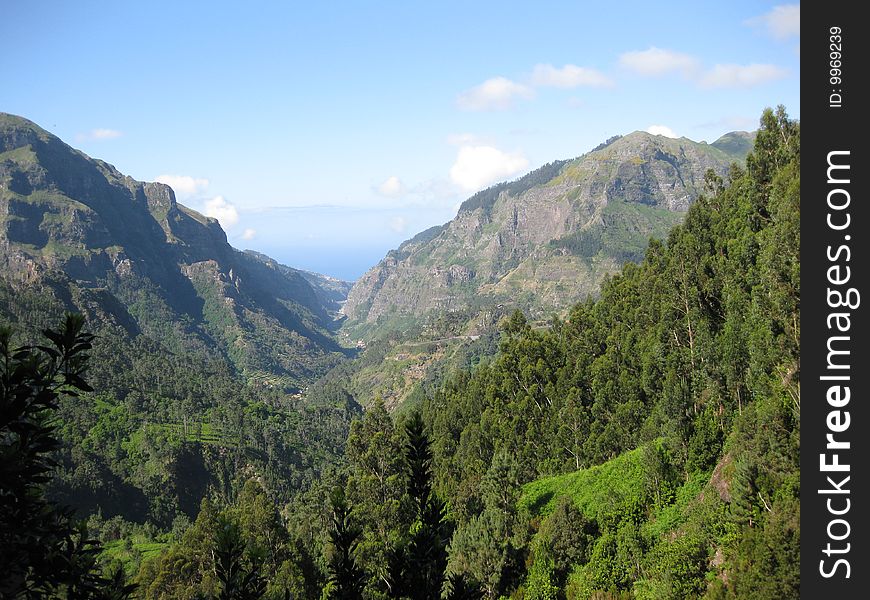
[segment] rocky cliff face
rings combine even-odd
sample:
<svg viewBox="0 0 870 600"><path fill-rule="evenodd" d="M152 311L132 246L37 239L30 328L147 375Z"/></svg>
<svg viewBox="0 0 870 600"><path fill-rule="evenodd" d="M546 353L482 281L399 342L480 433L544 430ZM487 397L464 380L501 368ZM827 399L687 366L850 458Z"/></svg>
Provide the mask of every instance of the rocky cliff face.
<svg viewBox="0 0 870 600"><path fill-rule="evenodd" d="M676 140L639 132L610 140L592 152L573 160L551 163L514 182L497 185L468 199L451 222L423 233L391 252L353 286L343 310L348 317L347 330L353 335L369 336L411 319L423 324L441 311L464 313L470 318L467 333L474 333L474 316L483 306L517 307L541 318L595 293L602 279L628 260L640 259L650 236L663 237L702 191L708 168L723 176L731 163L743 161L753 136L742 132L727 135L715 144L697 143L684 138Z"/></svg>
<svg viewBox="0 0 870 600"><path fill-rule="evenodd" d="M172 189L164 184L139 182L122 174L107 163L89 158L26 119L0 113L0 262L3 279L12 286L39 285L44 276L60 277L70 286L103 290L111 296L113 311L123 310L140 331L166 332L162 324L148 322L154 316L134 308L147 303L168 307L169 319L179 324L178 344L205 343L218 349L243 373L251 377L277 378L292 386L304 385L334 363L341 354L330 332L336 307L328 304L302 272L237 251L229 245L219 223L177 203Z"/></svg>

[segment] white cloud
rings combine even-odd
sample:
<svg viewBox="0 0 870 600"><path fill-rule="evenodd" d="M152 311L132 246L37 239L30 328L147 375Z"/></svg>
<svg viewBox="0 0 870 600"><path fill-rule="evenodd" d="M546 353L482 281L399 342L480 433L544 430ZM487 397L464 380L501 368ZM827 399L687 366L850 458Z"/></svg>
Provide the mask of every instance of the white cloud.
<svg viewBox="0 0 870 600"><path fill-rule="evenodd" d="M524 85L515 82L503 77L496 77L487 80L481 84L462 93L457 98L457 106L461 109L471 111L505 110L512 107L516 99L530 99L534 97L534 90Z"/></svg>
<svg viewBox="0 0 870 600"><path fill-rule="evenodd" d="M96 128L87 133L76 135L76 141L97 141L115 139L121 137L123 133L117 130L105 128Z"/></svg>
<svg viewBox="0 0 870 600"><path fill-rule="evenodd" d="M406 191L406 188L400 179L395 176L391 176L383 182L377 187L377 192L383 196L392 197L402 196Z"/></svg>
<svg viewBox="0 0 870 600"><path fill-rule="evenodd" d="M675 133L668 127L664 125L652 125L647 128L647 132L653 135L658 135L670 138L676 138L680 137Z"/></svg>
<svg viewBox="0 0 870 600"><path fill-rule="evenodd" d="M751 64L747 65L729 64L718 64L703 72L700 69L700 62L692 56L652 47L644 51L628 52L621 55L619 59L620 65L643 76L660 76L677 71L703 88L748 88L781 78L787 75L786 69L769 64Z"/></svg>
<svg viewBox="0 0 870 600"><path fill-rule="evenodd" d="M528 167L529 161L519 153L509 154L491 146L469 146L460 147L455 163L450 170L450 179L465 191L477 191L495 182L516 174Z"/></svg>
<svg viewBox="0 0 870 600"><path fill-rule="evenodd" d="M406 231L408 224L407 219L401 216L397 216L390 219L389 224L390 229L398 233L402 233Z"/></svg>
<svg viewBox="0 0 870 600"><path fill-rule="evenodd" d="M613 81L597 70L568 64L561 68L557 68L549 64L539 64L534 67L531 80L533 85L545 87L572 88L581 86L598 87L608 87L614 85Z"/></svg>
<svg viewBox="0 0 870 600"><path fill-rule="evenodd" d="M235 206L227 202L223 196L217 196L205 202L204 207L204 214L209 217L216 218L225 230L239 222L239 215Z"/></svg>
<svg viewBox="0 0 870 600"><path fill-rule="evenodd" d="M188 197L203 191L209 186L209 180L204 178L196 178L184 175L175 175L163 174L156 177L155 181L169 185L178 196Z"/></svg>
<svg viewBox="0 0 870 600"><path fill-rule="evenodd" d="M778 5L769 12L763 15L751 18L745 21L747 25L764 29L774 38L782 40L792 37L798 37L800 34L800 4Z"/></svg>
<svg viewBox="0 0 870 600"><path fill-rule="evenodd" d="M246 228L243 232L241 236L241 239L246 240L251 240L255 238L256 236L256 230L252 228Z"/></svg>
<svg viewBox="0 0 870 600"><path fill-rule="evenodd" d="M769 64L752 64L748 65L726 64L718 64L702 76L698 84L705 88L749 88L782 78L788 73L785 69Z"/></svg>
<svg viewBox="0 0 870 600"><path fill-rule="evenodd" d="M623 53L619 58L619 63L622 67L644 76L659 76L675 72L679 72L686 77L690 77L697 70L699 63L698 59L689 55L655 47L642 51L634 51Z"/></svg>

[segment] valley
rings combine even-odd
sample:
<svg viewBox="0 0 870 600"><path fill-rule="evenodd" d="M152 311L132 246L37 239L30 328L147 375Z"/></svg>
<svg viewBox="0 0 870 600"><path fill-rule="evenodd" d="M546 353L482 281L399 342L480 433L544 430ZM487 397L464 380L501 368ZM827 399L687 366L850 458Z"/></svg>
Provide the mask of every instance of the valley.
<svg viewBox="0 0 870 600"><path fill-rule="evenodd" d="M91 158L25 118L0 112L0 322L11 327L17 345L53 361L45 336L72 311L94 337L80 393L62 395L53 411L52 476L43 483L46 499L74 508L103 546L95 571L134 582L140 598L216 597L230 586L216 556L227 556L250 597L439 597L460 598L783 598L799 589L799 192L800 128L781 108L763 113L757 133L731 132L710 144L637 132L615 137L575 159L559 160L471 195L451 221L419 233L397 247L353 284L281 264L265 255L232 247L219 223L179 203L171 186L134 180L103 161ZM7 346L3 382L12 381L18 359Z"/></svg>

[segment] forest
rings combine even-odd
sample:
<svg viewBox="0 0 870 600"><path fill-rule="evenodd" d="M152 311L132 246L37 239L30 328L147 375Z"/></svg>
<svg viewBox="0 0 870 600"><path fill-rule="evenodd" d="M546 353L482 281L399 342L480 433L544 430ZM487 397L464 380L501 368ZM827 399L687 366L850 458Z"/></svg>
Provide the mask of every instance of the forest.
<svg viewBox="0 0 870 600"><path fill-rule="evenodd" d="M799 595L800 496L800 126L781 108L765 110L746 167L733 165L726 179L708 172L705 191L663 241L651 240L642 259L606 281L596 299L580 303L542 328L517 311L502 321L497 352L428 382L407 406L391 414L380 398L354 398L338 377L327 378L302 399L266 383L246 384L223 368L223 359L197 347L171 347L168 335L130 341L121 327L63 315L64 303L37 292L14 300L19 307L0 336L0 466L0 564L15 566L0 587L0 598L367 598L658 599L795 598ZM485 206L492 198L482 194L469 200Z"/></svg>

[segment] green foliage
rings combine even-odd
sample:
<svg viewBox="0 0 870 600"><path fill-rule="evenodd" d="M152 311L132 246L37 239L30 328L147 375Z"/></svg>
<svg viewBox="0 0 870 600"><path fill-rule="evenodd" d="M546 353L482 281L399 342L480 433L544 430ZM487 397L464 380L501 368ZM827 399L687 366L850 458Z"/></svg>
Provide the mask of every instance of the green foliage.
<svg viewBox="0 0 870 600"><path fill-rule="evenodd" d="M674 598L701 596L712 579L724 594L747 594L779 576L794 582L796 531L774 508L781 501L793 515L798 508L799 402L799 126L780 109L765 112L746 169L734 166L728 178L706 177L708 196L701 196L663 242L651 240L643 263L628 264L602 287L600 299L575 306L566 320L538 329L517 313L504 321L498 356L469 373L451 373L423 402L433 437L436 489L447 497L458 526L451 545L451 565L480 581L489 596L516 590L518 571L529 586L529 572L510 557L528 554L537 586L564 585L572 597L590 598L608 594ZM582 555L562 563L553 555L546 523L562 498L591 524L590 538L566 544L584 548ZM533 535L529 546L516 519L498 509L484 483L500 452L509 452L516 464L512 475L503 472L501 493L525 483L518 507ZM783 542L777 552L753 541L776 522ZM723 140L723 145L740 145L741 140Z"/></svg>
<svg viewBox="0 0 870 600"><path fill-rule="evenodd" d="M770 515L765 519L763 527L750 528L740 541L734 557L734 569L729 574L726 598L784 599L798 597L800 589L800 547L799 506L795 498L774 502L770 509Z"/></svg>
<svg viewBox="0 0 870 600"><path fill-rule="evenodd" d="M645 448L640 448L621 455L605 464L558 476L540 479L523 486L523 494L519 500L520 510L526 510L533 515L550 514L559 504L563 497L569 497L583 514L601 523L610 523L619 516L629 515L639 507L647 504L651 499L645 484L646 476L643 461Z"/></svg>
<svg viewBox="0 0 870 600"><path fill-rule="evenodd" d="M555 600L558 598L559 588L554 582L554 562L552 557L547 554L544 554L537 557L529 571L524 598L530 600Z"/></svg>
<svg viewBox="0 0 870 600"><path fill-rule="evenodd" d="M390 551L399 544L409 521L412 509L405 498L405 470L403 462L403 439L381 401L377 399L371 408L359 419L352 423L346 449L346 454L350 471L345 488L348 503L354 507L355 515L362 529L357 552L361 562L371 566L380 578L385 577Z"/></svg>
<svg viewBox="0 0 870 600"><path fill-rule="evenodd" d="M407 494L415 510L414 520L406 537L390 554L390 568L387 579L391 597L405 597L418 600L440 599L447 565L447 547L452 534L452 529L446 518L446 505L433 493L431 467L432 453L420 413L414 413L405 425L406 441L404 451L407 474Z"/></svg>
<svg viewBox="0 0 870 600"><path fill-rule="evenodd" d="M33 598L54 596L119 598L128 596L134 588L125 584L123 570L108 578L101 574L97 560L101 545L89 537L85 524L76 524L68 510L59 507L46 499L44 489L54 463L48 455L59 445L55 435L54 417L61 394L76 399L80 392L92 391L83 378L87 364L86 352L92 348L93 335L82 332L84 321L80 315L68 314L60 330L43 330L51 345L26 346L16 349L12 346L11 331L8 327L0 327L0 562L5 570L0 595L13 598Z"/></svg>
<svg viewBox="0 0 870 600"><path fill-rule="evenodd" d="M512 566L512 547L509 542L511 531L511 520L497 510L489 509L479 515L460 525L453 536L450 546L450 566L451 570L479 583L481 589L488 598L495 597L504 590L503 576L506 570Z"/></svg>
<svg viewBox="0 0 870 600"><path fill-rule="evenodd" d="M351 511L346 502L343 490L337 486L333 491L331 498L332 508L332 527L330 534L332 549L329 567L329 584L327 588L329 598L348 600L361 599L365 578L365 572L358 566L354 555L362 529L352 520Z"/></svg>
<svg viewBox="0 0 870 600"><path fill-rule="evenodd" d="M674 494L672 503L656 503L656 507L650 514L642 529L644 537L651 539L659 539L669 532L677 530L687 521L697 499L701 495L710 479L709 472L696 472L679 487Z"/></svg>
<svg viewBox="0 0 870 600"><path fill-rule="evenodd" d="M706 586L705 576L709 559L706 538L691 530L680 532L676 538L664 543L657 543L645 559L646 567L643 573L643 579L638 579L635 588L635 596L645 600L662 599L679 599L697 597L703 592Z"/></svg>
<svg viewBox="0 0 870 600"><path fill-rule="evenodd" d="M140 596L147 599L170 598L193 598L199 596L215 596L219 591L219 583L215 575L213 557L214 543L221 515L212 503L204 499L201 504L201 509L194 522L184 533L179 541L168 548L164 553L142 562L136 580L140 587Z"/></svg>
<svg viewBox="0 0 870 600"><path fill-rule="evenodd" d="M143 561L155 558L167 550L171 542L180 538L184 530L190 526L190 522L185 518L177 519L172 532L161 534L156 533L153 525L140 525L126 521L118 516L103 520L99 515L92 515L87 522L88 528L94 537L102 542L102 552L99 557L101 562L111 570L122 568L129 578L133 578L137 573Z"/></svg>
<svg viewBox="0 0 870 600"><path fill-rule="evenodd" d="M264 596L266 583L259 570L258 552L254 554L251 566L246 569L243 563L245 547L239 527L236 523L222 517L218 520L214 543L214 550L215 574L220 586L220 590L217 596L217 600L257 600Z"/></svg>
<svg viewBox="0 0 870 600"><path fill-rule="evenodd" d="M143 559L137 577L144 598L185 598L206 597L259 598L310 597L318 594L323 583L319 569L311 564L310 556L296 547L268 492L254 480L247 480L236 501L220 510L210 501L204 499L195 522L187 528L159 556Z"/></svg>
<svg viewBox="0 0 870 600"><path fill-rule="evenodd" d="M478 584L469 581L464 577L455 573L451 573L447 575L447 600L481 600L483 597L483 592Z"/></svg>
<svg viewBox="0 0 870 600"><path fill-rule="evenodd" d="M536 554L552 557L552 578L555 583L563 586L573 566L588 563L595 538L598 532L595 522L584 516L570 496L561 496L550 516L542 522L533 545L537 544Z"/></svg>

